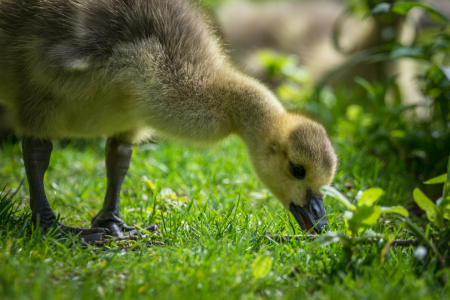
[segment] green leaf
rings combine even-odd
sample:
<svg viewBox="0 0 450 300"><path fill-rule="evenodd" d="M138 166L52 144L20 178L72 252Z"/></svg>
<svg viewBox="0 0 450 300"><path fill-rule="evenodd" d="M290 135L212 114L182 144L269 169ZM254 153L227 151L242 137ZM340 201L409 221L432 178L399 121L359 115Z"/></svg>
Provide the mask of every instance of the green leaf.
<svg viewBox="0 0 450 300"><path fill-rule="evenodd" d="M352 213L347 211L344 215L344 220L348 231L351 236L357 233L360 233L367 229L377 222L381 213L381 206L369 206L363 205L365 206L360 206Z"/></svg>
<svg viewBox="0 0 450 300"><path fill-rule="evenodd" d="M356 211L355 211L350 223L357 223L362 224L368 226L375 224L378 220L380 216L381 212L381 207L379 206L369 206L363 205L365 206L359 206Z"/></svg>
<svg viewBox="0 0 450 300"><path fill-rule="evenodd" d="M253 275L257 278L262 278L266 276L270 271L272 266L272 260L270 257L266 256L257 256L252 265Z"/></svg>
<svg viewBox="0 0 450 300"><path fill-rule="evenodd" d="M383 14L391 12L394 12L398 14L403 15L407 14L411 9L415 7L419 7L429 13L433 16L437 18L446 22L450 22L448 18L432 8L432 7L420 3L412 2L402 2L400 1L392 4L388 3L381 3L379 4L368 13L370 14Z"/></svg>
<svg viewBox="0 0 450 300"><path fill-rule="evenodd" d="M425 184L437 184L444 183L446 181L447 175L448 174L445 174L438 176L428 180L423 183Z"/></svg>
<svg viewBox="0 0 450 300"><path fill-rule="evenodd" d="M389 13L391 10L392 4L386 3L381 3L379 4L368 13L371 14L376 14Z"/></svg>
<svg viewBox="0 0 450 300"><path fill-rule="evenodd" d="M357 77L353 80L365 89L368 93L369 94L374 96L376 93L374 85L368 81L360 77ZM359 105L360 110L362 111L362 109ZM349 107L350 107L354 105L350 105ZM348 114L348 109L347 111L347 116ZM353 106L358 106L356 105L355 105Z"/></svg>
<svg viewBox="0 0 450 300"><path fill-rule="evenodd" d="M418 7L427 8L432 10L431 8L426 6L422 4L409 2L401 2L397 3L394 3L391 8L391 11L395 12L399 14L404 15L410 10L414 7Z"/></svg>
<svg viewBox="0 0 450 300"><path fill-rule="evenodd" d="M440 207L445 211L446 211L450 212L450 196L448 196L444 199L442 199L442 201L439 207Z"/></svg>
<svg viewBox="0 0 450 300"><path fill-rule="evenodd" d="M351 210L355 210L357 208L352 204L351 204L349 200L342 194L334 188L330 186L324 186L320 188L320 192L323 194L330 196L338 200L343 204L349 209Z"/></svg>
<svg viewBox="0 0 450 300"><path fill-rule="evenodd" d="M449 19L445 16L435 10L431 7L420 3L408 2L397 2L397 3L392 4L391 11L399 14L404 15L410 11L410 9L414 8L415 7L419 7L423 9L435 17L444 21L449 22Z"/></svg>
<svg viewBox="0 0 450 300"><path fill-rule="evenodd" d="M428 220L441 229L442 221L440 218L440 212L438 208L420 189L416 188L413 193L413 196L415 201L421 209L423 209L426 213Z"/></svg>
<svg viewBox="0 0 450 300"><path fill-rule="evenodd" d="M371 188L365 191L364 191L360 198L360 199L358 202L358 206L367 205L365 206L370 206L376 202L381 196L383 194L383 190L380 188Z"/></svg>
<svg viewBox="0 0 450 300"><path fill-rule="evenodd" d="M415 58L419 57L423 54L422 49L415 47L399 47L394 49L389 53L389 57L391 60L395 60L401 58L409 57L410 58Z"/></svg>
<svg viewBox="0 0 450 300"><path fill-rule="evenodd" d="M450 213L448 212L444 214L444 218L447 218L445 219L450 220Z"/></svg>
<svg viewBox="0 0 450 300"><path fill-rule="evenodd" d="M408 217L409 215L408 210L401 206L394 206L390 207L381 207L381 213L394 213L399 214L405 217Z"/></svg>

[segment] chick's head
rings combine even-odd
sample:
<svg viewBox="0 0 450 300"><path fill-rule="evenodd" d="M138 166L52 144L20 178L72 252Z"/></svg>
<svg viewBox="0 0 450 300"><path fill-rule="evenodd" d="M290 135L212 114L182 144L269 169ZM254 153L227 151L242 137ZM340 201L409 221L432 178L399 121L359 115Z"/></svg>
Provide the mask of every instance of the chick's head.
<svg viewBox="0 0 450 300"><path fill-rule="evenodd" d="M257 155L253 155L253 164L258 175L265 184L281 202L285 208L292 212L297 221L302 228L308 230L312 228L318 232L328 228L325 209L323 203L323 197L319 190L321 186L329 185L334 178L337 166L337 158L332 145L323 126L303 116L287 113L273 125L264 142L258 149Z"/></svg>

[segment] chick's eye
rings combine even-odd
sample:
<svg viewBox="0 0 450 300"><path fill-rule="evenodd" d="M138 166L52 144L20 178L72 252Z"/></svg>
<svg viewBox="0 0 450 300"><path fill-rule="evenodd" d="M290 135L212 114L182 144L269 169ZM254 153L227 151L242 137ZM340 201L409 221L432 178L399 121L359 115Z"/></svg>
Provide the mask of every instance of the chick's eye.
<svg viewBox="0 0 450 300"><path fill-rule="evenodd" d="M292 174L295 178L300 179L304 179L306 175L306 172L303 166L293 165L292 166Z"/></svg>

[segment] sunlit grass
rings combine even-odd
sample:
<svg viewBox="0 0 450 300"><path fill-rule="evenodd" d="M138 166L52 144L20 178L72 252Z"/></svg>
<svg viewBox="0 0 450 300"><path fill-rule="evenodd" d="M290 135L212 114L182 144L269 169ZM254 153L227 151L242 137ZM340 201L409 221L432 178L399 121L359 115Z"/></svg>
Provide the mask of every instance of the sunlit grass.
<svg viewBox="0 0 450 300"><path fill-rule="evenodd" d="M0 297L4 299L49 299L138 298L203 299L226 298L268 299L301 298L335 299L356 298L381 299L406 298L437 299L446 293L428 272L420 276L410 271L414 262L413 249L392 248L382 265L379 255L384 244L370 246L360 254L356 274L349 271L342 248L337 244L311 252L309 241L273 242L264 237L268 234L300 234L299 227L278 202L257 179L252 170L242 143L236 138L230 138L211 147L197 147L163 142L135 147L132 164L123 187L121 213L127 223L142 226L158 223L164 245L150 246L145 240L138 241L134 251L122 250L118 247L94 249L84 247L72 240L62 241L41 237L38 232L31 233L22 218L18 224L0 229ZM68 225L89 227L91 219L101 207L105 188L104 141L93 141L86 143L57 143L45 181L48 196L54 210L60 213L62 222ZM382 202L393 205L408 199L411 186L399 176L405 173L404 167L394 156L390 162L382 162L365 151L354 152L347 146L338 144L340 168L334 185L354 198L358 190L374 186L382 187L386 192ZM5 144L1 154L0 181L7 189L17 189L21 181L25 179L19 144ZM327 199L325 204L332 230L343 230L342 213L344 209L338 204ZM255 278L252 272L252 262L260 255L271 257L273 264L271 270L265 278ZM14 199L22 202L17 215L30 210L23 205L29 200L26 182L19 189ZM393 228L380 225L372 229L385 233Z"/></svg>

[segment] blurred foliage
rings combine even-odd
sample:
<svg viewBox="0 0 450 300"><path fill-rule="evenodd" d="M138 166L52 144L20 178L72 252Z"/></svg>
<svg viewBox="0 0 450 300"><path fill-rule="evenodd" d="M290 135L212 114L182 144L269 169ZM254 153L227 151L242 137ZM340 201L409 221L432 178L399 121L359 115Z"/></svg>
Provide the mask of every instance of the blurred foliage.
<svg viewBox="0 0 450 300"><path fill-rule="evenodd" d="M326 124L338 144L345 143L353 145L356 151L370 147L372 154L384 160L389 160L393 153L407 162L408 169L418 175L418 179L423 180L425 176L446 173L430 180L424 184L444 184L443 194L435 203L417 187L411 197L425 213L426 219L408 219L408 213L401 207L384 207L373 205L383 193L382 189L372 188L360 193L359 201L351 202L348 198L332 187L324 187L321 192L333 197L345 205L347 209L343 216L346 233L332 232L320 237L311 251L316 251L318 245L341 244L346 255L337 268L356 272L361 259L359 253L367 248L365 244L368 238L381 238L382 236L368 229L378 222L383 212L395 212L402 223L423 245L416 249L417 271L432 270L444 282L448 282L450 263L449 259L450 233L449 225L450 211L450 163L446 167L450 149L450 20L421 1L387 1L348 1L348 13L374 19L377 27L376 42L371 48L362 50L350 57L348 62L324 76L323 80L314 86L301 66L295 65L295 57L261 52L260 59L269 76L282 83L277 88L277 95L292 108L299 108ZM358 86L328 86L327 81L337 72L361 62L379 64L381 68L402 58L410 58L426 66L416 78L424 100L413 105L403 103L397 76L388 76L386 72L372 81L357 77L353 79ZM419 24L415 24L415 38L409 45L401 44L399 27L413 10L418 9L435 24L428 28L420 28ZM336 28L334 39L336 50L340 50L337 42L340 28ZM392 240L392 236L384 235L384 240Z"/></svg>
<svg viewBox="0 0 450 300"><path fill-rule="evenodd" d="M295 58L276 54L261 53L260 61L265 66L268 75L277 80L284 79L277 89L277 94L292 108L299 108L325 124L329 129L331 135L340 141L347 141L359 149L370 145L374 155L386 160L390 153L395 153L405 160L412 171L423 176L433 176L443 172L446 167L447 156L450 151L450 111L449 107L450 95L450 27L448 19L435 10L419 1L392 1L388 3L372 0L348 1L348 12L374 19L377 27L376 44L369 49L365 49L353 55L340 69L344 69L350 65L362 62L377 64L391 63L403 58L411 58L427 66L416 78L423 95L423 100L415 105L402 104L402 96L396 76L390 77L385 73L376 80L370 82L362 78L355 78L358 87L337 86L331 87L325 84L330 75L326 74L323 81L314 87L302 67L297 65L297 71L294 70ZM416 23L415 38L411 45L403 45L400 41L399 25L411 12L413 8L418 9L435 23L431 28L421 29Z"/></svg>
<svg viewBox="0 0 450 300"><path fill-rule="evenodd" d="M356 266L361 257L360 253L368 249L368 238L372 243L374 238L378 240L386 240L387 242L381 254L381 261L394 240L394 236L387 231L382 234L374 232L371 228L379 221L382 214L393 213L401 222L400 226L392 227L394 233L400 231L403 225L415 236L421 245L416 250L415 255L417 262L416 272L422 273L427 269L436 274L436 277L444 283L448 282L450 274L450 229L449 225L450 215L450 160L449 158L446 173L425 182L425 184L444 184L442 195L435 203L431 200L418 188L414 190L413 197L418 206L425 212L426 218L423 222L410 219L408 211L401 206L385 207L374 205L383 194L383 190L379 188L371 188L358 194L355 201L350 200L336 189L330 186L322 187L321 192L326 195L334 198L344 205L348 209L344 213L344 219L346 234L339 232L329 232L317 238L309 251L315 251L319 248L340 242L345 253L345 265L339 266L353 272L357 272Z"/></svg>
<svg viewBox="0 0 450 300"><path fill-rule="evenodd" d="M404 223L407 227L426 247L429 254L422 258L423 262L421 269L422 273L428 267L436 272L438 278L442 278L443 282L448 282L450 274L450 213L450 159L449 159L446 173L425 182L425 184L444 184L442 195L435 203L426 196L420 189L416 188L413 193L414 200L420 208L426 212L426 222L420 226L408 219L404 219Z"/></svg>
<svg viewBox="0 0 450 300"><path fill-rule="evenodd" d="M351 236L354 236L362 233L373 226L380 218L382 214L389 213L395 213L403 216L408 217L409 213L406 209L400 206L388 207L374 205L379 199L383 193L383 190L379 188L372 188L360 193L355 205L345 196L333 187L329 186L321 187L321 192L336 199L343 204L348 209L344 214L344 221L346 229L346 233Z"/></svg>
<svg viewBox="0 0 450 300"><path fill-rule="evenodd" d="M371 228L381 221L381 216L388 213L408 218L409 214L403 206L396 206L388 207L375 205L384 192L379 188L371 188L363 192L359 192L354 202L350 200L336 189L330 186L326 186L321 188L322 193L337 200L348 209L344 213L344 220L346 233L338 232L329 232L318 237L311 246L310 251L317 251L317 249L337 243L341 244L344 254L344 258L338 266L342 270L346 270L356 274L358 273L358 267L361 263L361 254L372 248L371 243L382 243L387 242L383 248L378 250L381 252L380 261L384 262L384 257L401 228L399 229L391 225L385 224L385 229L384 234L375 232Z"/></svg>

